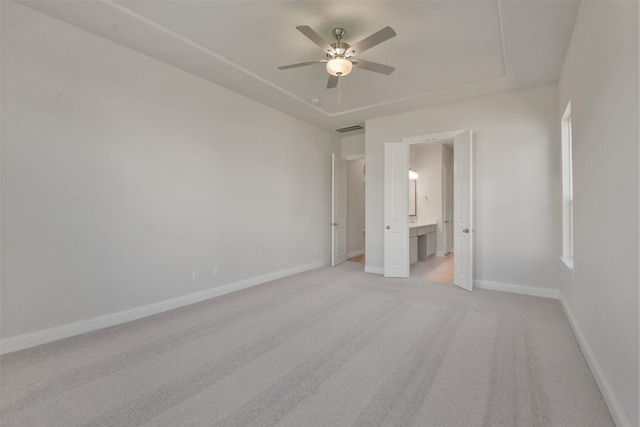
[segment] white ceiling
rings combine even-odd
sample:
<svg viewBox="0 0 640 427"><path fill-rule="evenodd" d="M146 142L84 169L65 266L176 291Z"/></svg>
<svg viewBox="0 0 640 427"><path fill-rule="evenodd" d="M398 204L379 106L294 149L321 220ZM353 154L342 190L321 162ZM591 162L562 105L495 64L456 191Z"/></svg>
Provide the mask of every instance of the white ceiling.
<svg viewBox="0 0 640 427"><path fill-rule="evenodd" d="M327 129L364 122L368 119L484 95L557 83L580 1L368 1L193 1L179 0L109 1L56 1L21 1L25 5L185 70L289 114ZM360 58L395 66L396 70L389 76L356 69L341 81L341 102L338 106L338 89L325 89L328 75L322 64L283 71L276 66L323 58L323 51L295 29L299 25L309 25L330 42L331 30L338 25L346 30L344 41L352 44L388 25L395 29L397 36L363 53ZM314 98L321 100L318 106L309 102Z"/></svg>

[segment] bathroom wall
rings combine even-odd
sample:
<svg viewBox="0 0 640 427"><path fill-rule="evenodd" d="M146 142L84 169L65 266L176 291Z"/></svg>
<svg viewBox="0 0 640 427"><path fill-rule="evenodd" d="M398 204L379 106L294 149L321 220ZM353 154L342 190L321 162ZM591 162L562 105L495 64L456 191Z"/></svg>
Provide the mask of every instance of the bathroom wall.
<svg viewBox="0 0 640 427"><path fill-rule="evenodd" d="M423 222L429 220L434 220L438 222L437 233L438 246L442 243L443 236L442 231L442 169L443 147L441 143L426 143L424 144L414 144L410 145L410 168L415 170L418 174L418 179L416 183L416 196L417 222Z"/></svg>

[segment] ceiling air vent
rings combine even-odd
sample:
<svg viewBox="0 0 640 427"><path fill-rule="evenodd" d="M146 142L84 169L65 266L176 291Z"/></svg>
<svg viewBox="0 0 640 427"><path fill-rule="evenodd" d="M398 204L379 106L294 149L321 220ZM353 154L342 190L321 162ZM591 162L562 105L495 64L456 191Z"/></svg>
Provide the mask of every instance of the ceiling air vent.
<svg viewBox="0 0 640 427"><path fill-rule="evenodd" d="M359 125L350 125L352 126L341 127L343 128L334 129L336 132L343 133L349 132L357 130L363 130L364 128L363 126Z"/></svg>

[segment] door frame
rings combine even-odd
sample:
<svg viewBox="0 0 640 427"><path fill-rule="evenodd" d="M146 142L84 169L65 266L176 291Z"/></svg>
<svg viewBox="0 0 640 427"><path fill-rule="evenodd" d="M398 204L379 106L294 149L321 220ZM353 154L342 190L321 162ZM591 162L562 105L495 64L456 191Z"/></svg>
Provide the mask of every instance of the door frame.
<svg viewBox="0 0 640 427"><path fill-rule="evenodd" d="M347 220L346 224L347 234L347 238L348 240L349 226L350 228L349 219L349 211L348 207L351 194L349 190L349 163L355 160L364 160L365 164L363 172L363 180L362 185L366 187L366 157L365 153L356 153L358 154L341 155L341 159L346 163L347 170L346 189ZM363 213L365 216L365 222L363 226L363 244L362 255L366 255L366 244L365 240L366 232L364 229L366 226L366 202L363 209ZM363 188L365 203L366 201L366 189ZM365 264L363 261L362 266L363 271L366 269ZM347 261L350 257L347 249ZM348 249L349 245L347 240L346 247ZM333 236L333 229L332 234Z"/></svg>
<svg viewBox="0 0 640 427"><path fill-rule="evenodd" d="M401 138L401 141L410 145L424 143L438 143L445 140L455 139L456 136L468 131L473 135L473 131L470 129L458 129L449 131L425 134ZM452 184L455 189L456 175L456 169L454 168ZM471 214L474 218L474 204L472 201L471 208ZM469 174L473 183L473 172L469 166ZM472 183L471 188L471 197L473 202L474 187ZM472 256L471 263L473 263L473 255L474 251L472 249ZM454 156L455 154L455 147L454 149ZM455 210L455 203L454 208Z"/></svg>
<svg viewBox="0 0 640 427"><path fill-rule="evenodd" d="M453 165L450 165L443 162L443 177L442 175L443 183L443 198L442 202L443 206L443 238L444 242L443 249L443 254L446 255L451 252L452 242L452 225L453 217L452 213L453 203L453 198L449 195L453 193L454 178L453 175Z"/></svg>
<svg viewBox="0 0 640 427"><path fill-rule="evenodd" d="M334 153L331 156L332 201L331 216L331 266L333 267L346 261L347 257L347 214L347 187L346 162Z"/></svg>

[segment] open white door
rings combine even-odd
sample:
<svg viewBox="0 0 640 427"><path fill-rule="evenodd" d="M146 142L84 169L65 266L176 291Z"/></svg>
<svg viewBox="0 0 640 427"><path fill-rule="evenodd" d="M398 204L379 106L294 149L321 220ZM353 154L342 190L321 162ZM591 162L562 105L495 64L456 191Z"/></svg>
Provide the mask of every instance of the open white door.
<svg viewBox="0 0 640 427"><path fill-rule="evenodd" d="M385 223L384 238L384 277L409 278L409 268L410 264L409 253L408 195L409 145L405 142L400 143L385 143L384 208L384 219Z"/></svg>
<svg viewBox="0 0 640 427"><path fill-rule="evenodd" d="M454 264L454 284L462 288L471 291L473 287L473 235L472 194L473 190L472 181L472 136L471 131L465 131L454 137L454 245L455 249Z"/></svg>
<svg viewBox="0 0 640 427"><path fill-rule="evenodd" d="M331 265L335 266L347 260L347 235L346 230L347 214L346 169L346 162L336 157L335 153L332 153L332 244Z"/></svg>

